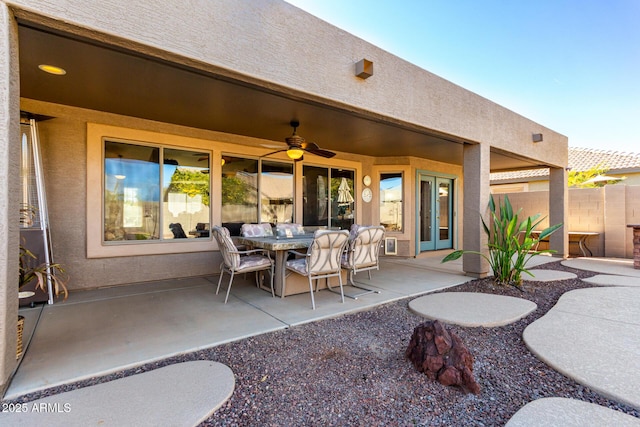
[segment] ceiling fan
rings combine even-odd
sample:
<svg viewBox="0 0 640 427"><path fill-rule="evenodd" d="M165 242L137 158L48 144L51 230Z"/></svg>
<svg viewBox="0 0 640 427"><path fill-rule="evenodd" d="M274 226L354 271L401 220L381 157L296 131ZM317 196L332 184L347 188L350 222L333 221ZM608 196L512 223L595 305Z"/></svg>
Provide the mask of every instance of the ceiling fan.
<svg viewBox="0 0 640 427"><path fill-rule="evenodd" d="M289 123L293 128L293 134L285 139L288 147L262 156L264 157L281 152L286 151L288 157L294 160L302 160L303 156L305 152L327 158L333 158L337 153L320 148L315 142L308 142L296 133L297 127L299 127L299 121L294 119Z"/></svg>

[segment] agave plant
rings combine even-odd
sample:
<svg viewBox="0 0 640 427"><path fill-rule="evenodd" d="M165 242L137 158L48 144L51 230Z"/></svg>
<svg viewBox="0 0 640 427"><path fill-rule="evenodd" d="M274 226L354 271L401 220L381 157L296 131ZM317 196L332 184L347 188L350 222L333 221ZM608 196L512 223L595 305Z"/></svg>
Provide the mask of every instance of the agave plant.
<svg viewBox="0 0 640 427"><path fill-rule="evenodd" d="M562 223L551 226L541 231L533 233L535 229L544 219L538 214L528 217L519 223L519 215L523 209L514 212L511 204L506 194L497 211L493 195L490 196L489 207L492 227L488 226L482 218L483 228L488 237L489 257L480 252L474 251L456 250L441 261L446 262L458 259L465 253L472 253L480 255L488 261L494 273L494 279L497 284L504 285L512 285L519 288L522 283L522 273L532 275L525 267L533 256L545 253L555 253L556 251L548 249L544 250L537 250L539 242L545 239L562 227Z"/></svg>
<svg viewBox="0 0 640 427"><path fill-rule="evenodd" d="M65 301L68 295L68 291L66 287L67 277L66 272L60 264L54 263L50 264L46 263L37 264L37 257L30 251L20 244L19 289L26 285L34 280L36 281L36 287L47 293L47 282L49 279L53 287L56 297L63 293Z"/></svg>

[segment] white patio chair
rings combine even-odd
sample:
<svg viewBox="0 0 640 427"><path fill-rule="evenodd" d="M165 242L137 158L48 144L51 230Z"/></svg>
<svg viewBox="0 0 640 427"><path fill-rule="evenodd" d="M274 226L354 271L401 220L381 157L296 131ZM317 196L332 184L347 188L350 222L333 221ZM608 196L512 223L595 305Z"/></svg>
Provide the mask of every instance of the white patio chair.
<svg viewBox="0 0 640 427"><path fill-rule="evenodd" d="M257 249L241 251L237 249L232 240L228 229L224 227L214 226L212 230L223 258L220 268L220 276L216 292L218 295L222 280L225 271L230 274L230 278L228 288L225 299L225 305L228 299L234 276L237 273L256 272L256 285L260 287L259 277L258 272L266 270L270 270L270 286L272 297L275 297L274 286L274 262L269 255L268 251L261 249Z"/></svg>
<svg viewBox="0 0 640 427"><path fill-rule="evenodd" d="M312 304L312 307L315 311L315 302L312 281L316 279L316 290L318 280L323 278L327 280L327 287L330 288L329 283L329 278L337 276L339 279L340 291L343 304L344 300L343 286L341 274L341 257L348 242L349 234L347 231L319 230L314 233L314 239L304 257L286 261L286 269L308 278L309 285ZM294 251L289 251L297 255L301 255Z"/></svg>
<svg viewBox="0 0 640 427"><path fill-rule="evenodd" d="M359 272L368 271L369 280L371 280L371 270L379 270L379 255L380 249L385 233L384 227L380 226L361 226L353 225L351 231L351 237L346 250L342 258L342 268L349 271L349 281L350 285L356 288L366 291L356 295L346 295L351 298L356 299L360 296L370 293L380 293L380 291L366 288L355 284L353 276Z"/></svg>

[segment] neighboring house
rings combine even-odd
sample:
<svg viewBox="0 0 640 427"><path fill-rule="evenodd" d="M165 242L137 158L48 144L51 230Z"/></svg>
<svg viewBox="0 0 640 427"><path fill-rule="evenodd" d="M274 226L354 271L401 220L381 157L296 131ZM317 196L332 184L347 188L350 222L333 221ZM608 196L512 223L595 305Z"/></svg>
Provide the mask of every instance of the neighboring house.
<svg viewBox="0 0 640 427"><path fill-rule="evenodd" d="M552 181L561 183L550 190L551 222L564 221L567 156L567 137L418 67L282 1L215 0L190 2L107 0L0 0L0 118L0 284L0 332L0 392L15 366L19 230L21 141L31 130L21 128L21 112L38 120L52 241L56 261L66 266L71 278L70 291L139 282L218 273L220 251L209 234L196 232L206 225L282 220L311 225L348 227L351 223L385 225L388 237L397 238L397 256L416 256L425 251L454 248L486 251L479 213L487 210L491 171L549 167ZM294 133L289 122L299 120L297 133L336 155L312 148L302 159L294 160L301 153L287 149L284 139ZM489 272L486 262L476 255L464 256L463 269L468 275L483 276ZM565 236L556 232L549 243L561 254L566 253ZM355 201L339 199L343 177Z"/></svg>
<svg viewBox="0 0 640 427"><path fill-rule="evenodd" d="M611 183L630 185L640 185L640 153L628 153L594 149L585 148L569 147L568 158L568 167L570 171L586 171L596 168L601 168L605 170L606 177L620 178L620 181L611 181ZM532 191L544 191L549 189L549 168L542 168L505 172L491 173L491 192L496 193L508 193Z"/></svg>

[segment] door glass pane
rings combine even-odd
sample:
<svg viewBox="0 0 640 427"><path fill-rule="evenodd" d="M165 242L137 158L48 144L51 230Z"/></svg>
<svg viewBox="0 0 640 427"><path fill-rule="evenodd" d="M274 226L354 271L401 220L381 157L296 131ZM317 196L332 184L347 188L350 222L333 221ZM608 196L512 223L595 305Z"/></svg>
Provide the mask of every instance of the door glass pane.
<svg viewBox="0 0 640 427"><path fill-rule="evenodd" d="M351 170L331 169L331 227L337 227L348 230L354 222L354 200L353 193L355 172Z"/></svg>
<svg viewBox="0 0 640 427"><path fill-rule="evenodd" d="M104 186L104 241L159 239L160 234L158 226L159 214L160 186L159 148L105 141Z"/></svg>
<svg viewBox="0 0 640 427"><path fill-rule="evenodd" d="M289 163L282 163L270 161L263 161L262 164L260 184L261 210L261 222L280 223L289 223L293 221L293 207L294 191L293 164Z"/></svg>
<svg viewBox="0 0 640 427"><path fill-rule="evenodd" d="M432 202L432 182L429 180L420 180L420 187L420 241L432 241L432 232L431 234L432 226L431 222Z"/></svg>
<svg viewBox="0 0 640 427"><path fill-rule="evenodd" d="M258 172L258 161L256 160L227 156L223 156L224 163L222 167L222 183L221 206L222 225L228 228L232 235L240 235L240 228L243 223L256 223L258 218L257 178Z"/></svg>
<svg viewBox="0 0 640 427"><path fill-rule="evenodd" d="M380 175L380 223L389 231L403 231L403 225L402 173L384 173Z"/></svg>
<svg viewBox="0 0 640 427"><path fill-rule="evenodd" d="M328 169L319 167L309 166L303 166L303 225L310 226L328 226L329 215L328 214L328 198L329 192Z"/></svg>
<svg viewBox="0 0 640 427"><path fill-rule="evenodd" d="M163 225L162 229L163 239L173 239L201 237L209 237L210 188L209 161L210 157L208 153L171 149L163 149Z"/></svg>
<svg viewBox="0 0 640 427"><path fill-rule="evenodd" d="M450 204L449 202L451 194L450 195L451 186L449 182L439 182L438 185L439 220L439 230L440 234L439 239L442 240L448 240L450 237L450 226L449 222L450 216Z"/></svg>

